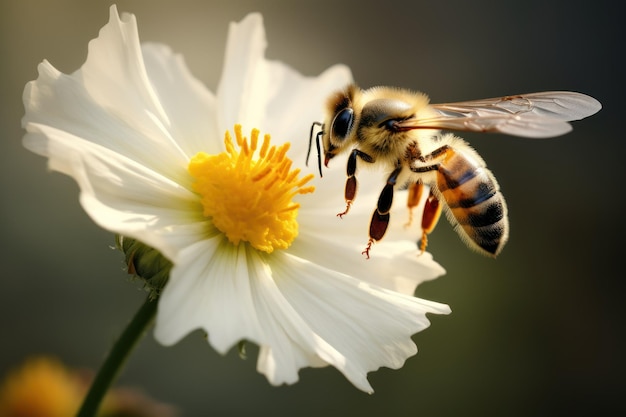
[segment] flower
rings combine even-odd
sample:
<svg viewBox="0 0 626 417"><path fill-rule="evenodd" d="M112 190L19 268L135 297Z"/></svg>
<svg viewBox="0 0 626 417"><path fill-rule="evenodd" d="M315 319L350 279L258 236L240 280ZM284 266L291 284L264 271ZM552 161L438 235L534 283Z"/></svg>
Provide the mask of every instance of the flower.
<svg viewBox="0 0 626 417"><path fill-rule="evenodd" d="M87 371L67 368L60 360L46 356L37 356L29 358L18 368L9 373L0 384L0 417L68 417L76 414L82 401L91 378ZM97 415L112 417L118 416L135 417L149 416L154 417L172 417L178 415L174 407L154 400L136 388L120 387L112 390L105 400L101 412Z"/></svg>
<svg viewBox="0 0 626 417"><path fill-rule="evenodd" d="M100 226L112 232L138 240L160 251L173 265L168 282L160 295L154 335L161 344L172 345L198 327L206 331L210 345L223 354L243 339L260 345L257 369L274 385L297 382L299 368L332 364L362 391L373 392L366 374L382 366L397 369L418 350L410 337L430 325L426 313L449 314L449 306L413 297L417 284L445 273L428 253L417 258L415 241L397 240L378 244L370 261L360 256L380 181L380 175L363 173L363 183L378 181L375 187L360 190L359 203L343 221L334 216L343 203L344 169L330 170L322 180L302 173L293 166L305 161L309 124L318 119L327 95L352 81L348 68L335 65L317 77L304 77L282 63L264 59L265 39L261 16L253 13L230 27L222 78L215 96L191 75L181 58L164 45L139 43L135 16L123 13L121 20L113 5L109 22L89 45L88 58L81 68L69 76L61 73L46 61L39 65L39 77L25 86L24 146L48 158L50 168L75 178L80 188L80 202L90 217ZM222 135L235 126L235 139ZM272 133L272 139L260 136L258 131Z"/></svg>
<svg viewBox="0 0 626 417"><path fill-rule="evenodd" d="M28 361L21 368L9 373L0 387L0 415L8 417L14 416L63 417L74 415L79 407L84 391L79 378L71 373L57 360L45 357L37 357Z"/></svg>

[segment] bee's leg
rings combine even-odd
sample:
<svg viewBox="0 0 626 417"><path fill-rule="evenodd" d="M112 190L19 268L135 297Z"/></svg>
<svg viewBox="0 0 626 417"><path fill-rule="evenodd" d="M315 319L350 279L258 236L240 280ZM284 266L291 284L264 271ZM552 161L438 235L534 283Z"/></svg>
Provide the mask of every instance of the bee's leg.
<svg viewBox="0 0 626 417"><path fill-rule="evenodd" d="M388 178L386 184L383 188L379 197L376 210L375 209L370 223L369 238L367 248L362 252L369 260L369 252L374 242L381 240L385 233L389 224L390 216L390 210L392 205L394 189L398 176L403 168L397 167Z"/></svg>
<svg viewBox="0 0 626 417"><path fill-rule="evenodd" d="M422 236L419 243L421 253L425 252L428 241L428 234L433 231L440 217L442 207L438 199L433 193L431 188L423 210L421 226L422 230ZM427 162L439 160L444 161L451 150L447 144L433 151L431 154L418 158L423 162ZM423 193L423 184L414 184L409 191L409 208L415 207L419 202ZM433 171L438 171L441 164L441 162L431 165L411 168L412 172L423 173ZM412 195L413 188L420 188L415 191L415 196Z"/></svg>
<svg viewBox="0 0 626 417"><path fill-rule="evenodd" d="M413 210L419 203L421 199L424 192L424 186L421 182L417 182L410 185L408 189L408 193L407 206L409 210L409 218L407 222L404 226L406 228L410 227L412 223L413 219Z"/></svg>
<svg viewBox="0 0 626 417"><path fill-rule="evenodd" d="M425 202L422 218L422 235L420 245L420 249L421 253L425 252L428 241L428 234L433 231L440 217L442 207L439 201L431 191Z"/></svg>
<svg viewBox="0 0 626 417"><path fill-rule="evenodd" d="M433 231L439 219L442 209L438 199L436 198L431 189L425 203L423 211L421 224L422 234L420 241L418 241L421 253L425 252L428 241L428 234ZM425 191L425 185L418 182L413 184L409 187L408 194L408 200L407 205L409 209L409 221L405 225L405 227L409 227L412 223L413 217L413 210L420 202Z"/></svg>
<svg viewBox="0 0 626 417"><path fill-rule="evenodd" d="M346 207L345 211L337 214L337 216L341 218L349 212L351 205L355 198L357 190L356 168L357 166L357 157L361 158L364 162L373 163L374 159L367 154L357 149L353 149L349 156L347 166L347 177L344 194L346 203Z"/></svg>

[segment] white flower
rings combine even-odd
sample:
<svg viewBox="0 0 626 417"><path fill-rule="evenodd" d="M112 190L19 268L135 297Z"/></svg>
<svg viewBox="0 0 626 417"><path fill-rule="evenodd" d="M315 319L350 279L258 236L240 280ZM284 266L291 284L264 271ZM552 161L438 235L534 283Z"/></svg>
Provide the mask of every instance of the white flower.
<svg viewBox="0 0 626 417"><path fill-rule="evenodd" d="M223 354L244 338L261 346L257 367L273 384L296 383L300 367L333 365L361 390L372 392L366 374L382 366L397 369L418 350L409 336L429 326L426 313L449 314L449 306L413 297L417 284L445 273L429 254L418 257L414 241L391 241L377 245L368 261L360 253L366 243L369 219L380 187L379 175L363 173L362 185L378 181L370 190L364 185L350 214L343 221L334 216L342 208L345 171L340 162L321 179L294 175L290 180L276 173L276 158L265 162L275 183L266 190L240 183L254 164L254 157L231 171L221 171L221 165L246 152L235 146L225 153L224 132L241 123L244 134L255 128L272 134L277 147L289 139L295 166L305 161L310 122L318 120L327 95L351 82L349 69L336 65L314 79L303 76L281 63L264 59L265 37L261 17L254 13L230 28L222 79L215 96L190 74L181 57L162 45L139 43L135 17L125 13L120 20L113 5L108 24L102 28L98 38L90 42L86 63L70 76L61 73L45 60L39 67L39 78L25 86L25 147L48 158L50 168L73 177L80 187L80 203L98 225L112 232L137 239L157 249L175 264L159 302L154 336L163 344L173 344L195 329L204 329L212 346ZM271 238L256 230L255 206L269 202L275 211L299 213L292 232L275 225L267 225ZM213 165L193 175L193 165L207 160ZM263 154L260 137L255 155ZM311 183L317 188L313 194L299 195L309 192Z"/></svg>

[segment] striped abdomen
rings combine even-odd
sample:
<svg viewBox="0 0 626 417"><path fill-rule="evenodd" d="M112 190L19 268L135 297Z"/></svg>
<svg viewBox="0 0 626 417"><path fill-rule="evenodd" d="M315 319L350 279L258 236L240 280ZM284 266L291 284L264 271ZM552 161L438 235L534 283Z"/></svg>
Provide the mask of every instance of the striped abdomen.
<svg viewBox="0 0 626 417"><path fill-rule="evenodd" d="M448 148L444 161L439 165L437 173L437 186L441 196L448 206L447 214L450 221L465 242L471 247L492 256L496 256L505 244L508 237L508 228L507 207L496 180L472 148Z"/></svg>

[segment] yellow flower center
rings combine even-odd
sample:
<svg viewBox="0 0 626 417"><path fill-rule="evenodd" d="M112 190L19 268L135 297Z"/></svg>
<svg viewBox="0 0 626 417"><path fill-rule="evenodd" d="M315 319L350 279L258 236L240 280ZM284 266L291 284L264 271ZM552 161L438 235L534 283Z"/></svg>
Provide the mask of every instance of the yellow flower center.
<svg viewBox="0 0 626 417"><path fill-rule="evenodd" d="M300 169L291 170L292 161L285 155L291 144L286 143L278 147L270 145L270 136L266 134L256 157L259 134L257 129L252 130L250 140L242 136L240 124L235 126L236 145L227 131L225 135L226 152L215 155L210 155L200 152L191 159L188 170L195 179L193 186L195 191L200 194L204 215L211 218L212 222L234 245L238 245L241 241L248 242L256 249L269 253L276 249L285 249L290 245L298 234L297 212L300 205L292 201L294 195L314 192L314 186L304 186L313 178L312 174L299 178Z"/></svg>

